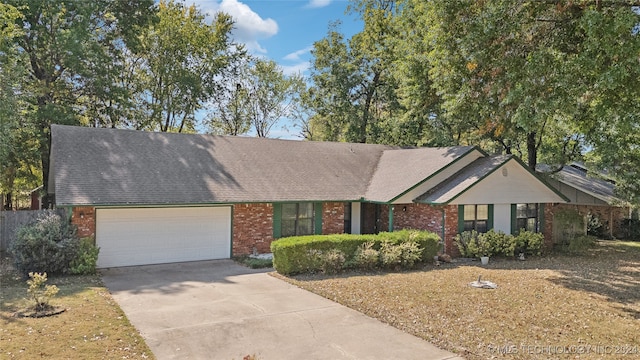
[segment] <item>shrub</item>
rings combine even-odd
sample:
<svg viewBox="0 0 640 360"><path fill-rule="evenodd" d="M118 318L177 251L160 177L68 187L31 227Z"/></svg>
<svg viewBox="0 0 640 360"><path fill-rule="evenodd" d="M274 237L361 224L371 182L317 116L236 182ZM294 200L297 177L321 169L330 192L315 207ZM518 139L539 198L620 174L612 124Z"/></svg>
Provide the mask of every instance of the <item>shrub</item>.
<svg viewBox="0 0 640 360"><path fill-rule="evenodd" d="M469 249L469 243L476 242L479 235L479 233L474 230L470 231L465 231L455 236L454 241L458 248L460 252L462 257L476 257L476 254Z"/></svg>
<svg viewBox="0 0 640 360"><path fill-rule="evenodd" d="M480 237L484 242L482 250L486 253L488 252L488 256L500 255L509 256L513 256L515 247L515 242L513 236L505 234L504 232L498 231L497 232L492 229L485 233L480 235Z"/></svg>
<svg viewBox="0 0 640 360"><path fill-rule="evenodd" d="M399 246L388 240L381 242L380 249L380 260L383 266L389 268L395 268L401 265L402 257L402 248Z"/></svg>
<svg viewBox="0 0 640 360"><path fill-rule="evenodd" d="M367 270L371 270L378 266L379 260L379 251L374 248L374 242L370 241L363 244L357 249L355 253L353 262L355 266L361 269Z"/></svg>
<svg viewBox="0 0 640 360"><path fill-rule="evenodd" d="M530 255L540 255L544 240L544 236L542 233L538 233L532 232L522 229L519 233L515 238L515 248L518 253L524 253Z"/></svg>
<svg viewBox="0 0 640 360"><path fill-rule="evenodd" d="M41 215L33 222L18 229L15 240L11 245L10 250L13 255L16 267L20 271L25 275L31 272L65 273L69 270L71 262L77 258L80 242L76 234L75 227L54 212L46 212Z"/></svg>
<svg viewBox="0 0 640 360"><path fill-rule="evenodd" d="M47 277L47 273L38 273L30 272L28 275L30 280L27 280L28 288L27 292L30 300L34 303L34 307L35 313L46 310L50 307L49 300L58 293L59 289L54 285L46 285Z"/></svg>
<svg viewBox="0 0 640 360"><path fill-rule="evenodd" d="M631 218L632 219L623 219L621 226L622 236L626 239L634 241L640 241L640 220Z"/></svg>
<svg viewBox="0 0 640 360"><path fill-rule="evenodd" d="M96 273L96 266L100 248L95 245L95 240L91 237L80 239L79 249L76 258L71 261L69 272L72 274L81 275L90 275Z"/></svg>
<svg viewBox="0 0 640 360"><path fill-rule="evenodd" d="M474 257L491 256L493 252L493 245L490 241L492 237L484 236L487 234L478 234L474 241L470 241L467 246L469 254L470 254Z"/></svg>
<svg viewBox="0 0 640 360"><path fill-rule="evenodd" d="M373 243L368 249L380 252L383 241L395 245L410 241L417 243L420 250L420 261L431 260L437 253L440 238L435 234L424 231L412 230L403 230L395 232L372 235L339 234L331 235L315 235L283 238L275 241L270 245L274 256L273 263L275 269L282 274L293 274L318 271L322 270L322 263L319 256L332 249L340 250L343 254L345 259L343 268L350 266L361 267L363 243ZM372 257L372 251L367 251L367 257ZM402 265L402 254L397 264ZM358 259L356 253L360 254Z"/></svg>
<svg viewBox="0 0 640 360"><path fill-rule="evenodd" d="M398 244L410 241L416 242L422 251L421 257L421 261L431 261L438 252L440 244L440 238L437 234L427 231L411 229L404 229L399 231L389 232L381 232L376 237L378 241L382 241L387 240L393 243Z"/></svg>
<svg viewBox="0 0 640 360"><path fill-rule="evenodd" d="M400 248L401 256L401 266L406 269L412 268L422 259L422 255L423 251L420 247L418 243L414 241L406 241L396 246Z"/></svg>
<svg viewBox="0 0 640 360"><path fill-rule="evenodd" d="M319 257L320 267L323 272L327 274L335 274L341 271L344 267L346 261L345 256L343 252L337 249L332 249L327 251L319 253Z"/></svg>
<svg viewBox="0 0 640 360"><path fill-rule="evenodd" d="M608 231L607 227L601 220L598 216L591 213L587 214L587 235L591 235L602 239L606 239L610 237Z"/></svg>
<svg viewBox="0 0 640 360"><path fill-rule="evenodd" d="M580 235L573 238L569 243L567 250L570 253L581 253L585 251L594 246L596 242L596 237L589 235Z"/></svg>

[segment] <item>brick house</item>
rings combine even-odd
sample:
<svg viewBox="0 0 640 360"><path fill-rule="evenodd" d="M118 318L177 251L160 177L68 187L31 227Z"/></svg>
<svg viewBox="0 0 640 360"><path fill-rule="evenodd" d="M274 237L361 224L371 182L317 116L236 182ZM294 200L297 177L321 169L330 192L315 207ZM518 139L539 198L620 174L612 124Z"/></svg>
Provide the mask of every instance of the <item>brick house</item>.
<svg viewBox="0 0 640 360"><path fill-rule="evenodd" d="M56 206L68 208L73 223L77 224L81 236L94 236L100 251L98 267L107 267L226 258L236 255L268 252L272 240L282 237L302 234L371 233L407 228L431 230L443 238L443 253L458 254L452 239L460 232L471 229L486 231L492 228L509 234L522 227L545 231L545 215L554 204L566 204L569 198L530 170L517 158L510 156L491 156L476 147L464 146L441 148L404 148L381 145L299 141L191 134L160 133L52 125L50 190L55 193Z"/></svg>
<svg viewBox="0 0 640 360"><path fill-rule="evenodd" d="M583 226L582 233L587 233L587 223L590 217L595 218L602 227L602 236L610 238L620 238L624 236L623 225L623 219L631 217L631 208L630 204L617 197L615 193L615 183L600 175L590 176L587 168L578 162L563 167L560 171L553 173L546 177L547 182L569 199L569 203L556 203L546 208L545 218L551 219L545 223L544 232L549 243L555 243L561 235L562 229L559 222L553 220L559 213L570 211L576 213L583 218ZM547 170L544 166L540 166L539 170Z"/></svg>

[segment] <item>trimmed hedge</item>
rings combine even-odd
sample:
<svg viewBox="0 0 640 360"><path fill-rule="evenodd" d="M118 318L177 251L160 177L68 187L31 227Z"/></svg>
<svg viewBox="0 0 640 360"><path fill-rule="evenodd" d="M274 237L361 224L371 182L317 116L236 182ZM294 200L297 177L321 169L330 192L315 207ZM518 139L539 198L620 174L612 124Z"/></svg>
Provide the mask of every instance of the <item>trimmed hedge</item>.
<svg viewBox="0 0 640 360"><path fill-rule="evenodd" d="M340 251L344 256L345 260L342 269L355 267L356 261L356 253L366 243L372 243L374 249L379 251L383 242L387 242L397 245L409 242L416 242L422 252L420 261L427 261L437 255L440 239L436 234L427 231L407 230L392 232L383 232L376 235L361 235L345 234L300 236L283 238L272 242L271 247L274 268L280 273L287 275L301 273L322 271L328 265L320 260L319 254L329 253L334 250Z"/></svg>

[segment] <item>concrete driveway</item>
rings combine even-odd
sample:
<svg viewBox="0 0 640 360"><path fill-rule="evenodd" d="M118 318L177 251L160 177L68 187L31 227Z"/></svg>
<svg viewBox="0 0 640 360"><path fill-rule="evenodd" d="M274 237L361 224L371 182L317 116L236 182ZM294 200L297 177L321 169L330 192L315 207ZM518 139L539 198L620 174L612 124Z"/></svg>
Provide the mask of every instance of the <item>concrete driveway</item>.
<svg viewBox="0 0 640 360"><path fill-rule="evenodd" d="M242 359L247 355L255 355L259 360L279 359L461 359L455 355L437 348L429 343L348 308L279 280L262 271L248 269L228 260L108 269L102 271L103 281L134 326L138 329L158 359Z"/></svg>

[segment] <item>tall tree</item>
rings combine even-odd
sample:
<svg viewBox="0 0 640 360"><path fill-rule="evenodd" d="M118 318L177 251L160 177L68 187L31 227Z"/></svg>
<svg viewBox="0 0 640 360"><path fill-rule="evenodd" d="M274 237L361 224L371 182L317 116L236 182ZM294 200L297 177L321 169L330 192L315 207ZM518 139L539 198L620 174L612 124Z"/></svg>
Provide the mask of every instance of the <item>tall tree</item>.
<svg viewBox="0 0 640 360"><path fill-rule="evenodd" d="M429 58L434 86L443 98L446 119L455 122L465 119L458 125L472 142L484 139L492 141L508 153L517 152L527 158L529 167L535 168L539 157L560 165L580 155L584 146L599 125L612 120L593 115L592 106L602 100L599 82L617 67L616 62L625 63L637 61L637 50L611 53L612 49L623 43L631 49L637 49L637 32L633 29L638 23L638 16L629 2L611 1L459 1L433 0L419 8L423 12L412 15L423 19L430 32L426 40L430 47ZM622 81L608 89L622 90L637 73L637 65ZM615 114L628 113L622 104L608 101L602 103ZM603 26L611 32L599 37L591 35ZM598 66L589 66L588 61L592 59L607 59Z"/></svg>
<svg viewBox="0 0 640 360"><path fill-rule="evenodd" d="M245 85L241 87L240 92L246 92L246 111L250 122L258 137L268 137L273 126L282 118L291 118L295 116L295 110L300 100L299 97L304 85L302 77L298 75L286 76L274 61L257 59L249 70Z"/></svg>
<svg viewBox="0 0 640 360"><path fill-rule="evenodd" d="M26 82L24 85L31 97L31 111L26 115L36 134L44 191L43 206L48 207L51 202L47 194L49 171L49 128L52 123L71 124L79 124L83 119L81 115L86 108L87 101L82 101L88 90L100 88L100 83L94 81L101 77L95 74L96 69L107 68L111 61L109 49L115 46L125 46L133 40L137 24L145 24L152 14L153 0L140 0L125 2L114 0L76 1L65 2L50 0L8 0L4 3L13 6L21 12L21 17L15 21L24 33L15 40L19 55L28 57ZM111 92L106 91L99 94L101 98L111 96Z"/></svg>
<svg viewBox="0 0 640 360"><path fill-rule="evenodd" d="M7 4L0 4L0 193L5 195L1 202L7 210L14 208L13 194L19 190L34 189L37 185L37 145L33 140L32 128L25 120L26 101L27 97L23 84L27 75L25 66L26 58L19 51L15 43L16 38L23 35L20 27L15 24L16 20L20 19L21 15L17 8Z"/></svg>
<svg viewBox="0 0 640 360"><path fill-rule="evenodd" d="M246 133L251 129L251 124L248 112L248 93L245 88L248 84L248 73L250 66L250 59L247 57L236 62L231 71L227 72L221 76L219 91L215 91L208 107L210 110L207 119L208 130L214 134L238 136Z"/></svg>
<svg viewBox="0 0 640 360"><path fill-rule="evenodd" d="M396 57L394 49L395 28L392 23L397 9L395 0L363 0L352 2L351 11L358 14L364 21L364 30L347 41L339 31L337 23L331 25L327 37L315 43L312 52L314 56L311 69L313 84L311 94L311 103L316 114L313 118L314 127L319 128L323 139L359 142L390 142L389 134L394 125L394 119L400 108L395 91L397 83L391 72L393 63Z"/></svg>
<svg viewBox="0 0 640 360"><path fill-rule="evenodd" d="M230 38L233 22L229 15L217 12L211 24L206 23L204 14L193 5L188 6L172 0L159 2L158 21L143 34L141 42L142 49L141 53L142 57L138 71L144 85L140 99L145 102L146 120L136 125L137 129L180 132L196 130L196 112L202 109L205 103L211 99L218 89L218 79L226 71L230 69L234 61L246 54L241 46L232 43Z"/></svg>

